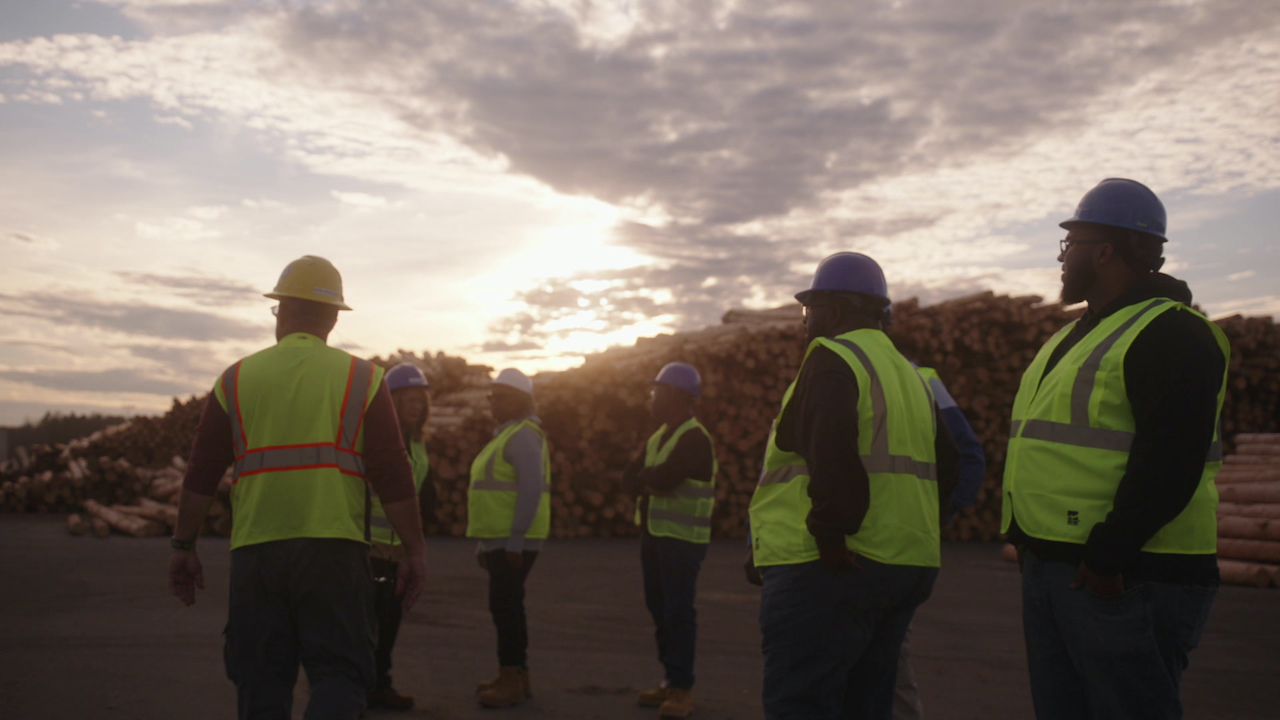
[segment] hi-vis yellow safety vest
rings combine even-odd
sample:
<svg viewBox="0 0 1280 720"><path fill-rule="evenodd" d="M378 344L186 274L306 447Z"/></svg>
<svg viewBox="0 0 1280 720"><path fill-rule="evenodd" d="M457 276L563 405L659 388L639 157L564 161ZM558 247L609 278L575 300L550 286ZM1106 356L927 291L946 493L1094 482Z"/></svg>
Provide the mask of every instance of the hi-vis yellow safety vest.
<svg viewBox="0 0 1280 720"><path fill-rule="evenodd" d="M859 532L845 539L849 550L885 564L940 567L940 530L935 439L936 431L934 401L924 380L881 330L861 329L832 338L818 338L809 345L804 359L819 345L832 350L849 364L857 379L859 392L857 437L859 454L870 479L870 505ZM754 563L758 566L805 563L820 558L816 542L805 522L812 505L808 494L809 474L802 455L781 450L776 443L777 426L795 390L794 380L783 397L782 410L774 421L766 451L763 471L749 507Z"/></svg>
<svg viewBox="0 0 1280 720"><path fill-rule="evenodd" d="M231 548L293 538L339 538L367 542L367 499L363 455L363 418L385 372L380 367L325 344L319 337L297 332L229 367L214 387L214 395L230 419L235 455L231 496L234 516Z"/></svg>
<svg viewBox="0 0 1280 720"><path fill-rule="evenodd" d="M666 443L660 443L667 428L665 424L654 433L646 444L644 467L651 468L666 462L683 433L695 430L704 434L712 448L713 469L710 482L687 478L668 496L649 495L647 530L651 536L669 537L696 543L709 544L715 497L715 478L719 468L710 434L696 418L691 418L676 429ZM635 519L637 526L641 521L638 498Z"/></svg>
<svg viewBox="0 0 1280 720"><path fill-rule="evenodd" d="M1134 341L1148 324L1165 312L1189 312L1202 319L1211 330L1225 358L1229 357L1229 343L1218 326L1181 303L1161 298L1125 307L1102 321L1063 355L1051 371L1044 373L1050 357L1075 324L1063 328L1044 345L1024 375L1014 403L1004 479L1002 532L1008 532L1013 517L1027 535L1044 540L1085 544L1094 525L1104 520L1113 507L1115 494L1127 466L1135 425L1125 386L1124 357ZM1208 554L1216 552L1216 509L1219 498L1213 481L1221 465L1221 440L1216 429L1200 482L1188 506L1144 545L1143 551L1178 554ZM1216 402L1220 413L1225 394L1225 371Z"/></svg>
<svg viewBox="0 0 1280 720"><path fill-rule="evenodd" d="M488 539L509 537L515 516L518 485L514 466L503 457L508 441L523 428L532 428L542 440L542 454L544 487L534 520L524 536L529 539L543 539L548 537L550 525L550 460L545 434L539 424L530 418L519 422L512 422L484 447L472 464L468 497L468 524L466 537Z"/></svg>
<svg viewBox="0 0 1280 720"><path fill-rule="evenodd" d="M401 544L401 540L396 534L386 516L383 504L375 494L372 499L370 522L371 540L388 545L396 546ZM416 491L420 492L429 471L429 461L425 446L421 441L415 440L409 442L408 452Z"/></svg>

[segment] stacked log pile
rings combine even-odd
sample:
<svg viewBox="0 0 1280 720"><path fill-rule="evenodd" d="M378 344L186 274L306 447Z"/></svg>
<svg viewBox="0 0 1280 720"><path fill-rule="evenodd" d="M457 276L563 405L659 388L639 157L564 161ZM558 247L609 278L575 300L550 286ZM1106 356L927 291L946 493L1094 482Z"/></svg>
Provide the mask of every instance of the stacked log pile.
<svg viewBox="0 0 1280 720"><path fill-rule="evenodd" d="M667 361L680 360L694 364L704 375L704 396L698 415L716 439L720 470L713 530L717 536L739 537L745 534L746 509L758 474L771 421L777 413L784 390L798 369L804 349L798 306L768 311L729 311L723 325L699 331L639 340L634 347L616 348L588 357L581 368L535 378L540 411L553 453L553 533L562 537L633 535L633 499L620 492L620 473L652 431L645 412L650 380ZM890 334L903 354L937 370L968 417L986 453L988 471L975 506L960 513L943 535L958 540L994 540L999 536L1000 491L1011 406L1021 374L1045 340L1080 312L1041 302L1041 297L998 297L986 292L922 308L913 299L897 304ZM1280 356L1280 329L1269 319L1231 317L1220 323L1234 347L1222 424L1229 449L1235 432L1280 430L1280 391L1274 366ZM492 434L481 398L467 421L429 439L429 449L440 474L442 531L459 535L464 527L468 465Z"/></svg>
<svg viewBox="0 0 1280 720"><path fill-rule="evenodd" d="M1280 586L1280 434L1243 433L1236 436L1236 453L1227 456L1217 479L1220 502L1218 509L1218 545L1219 567L1224 582L1262 587Z"/></svg>
<svg viewBox="0 0 1280 720"><path fill-rule="evenodd" d="M186 401L175 400L169 412L160 417L140 417L71 442L52 446L39 445L17 449L16 458L0 465L0 512L69 512L67 527L72 534L92 534L103 538L112 531L136 537L164 534L172 531L185 463L205 399L192 397ZM211 509L205 532L228 536L230 531L229 472L220 486L219 493Z"/></svg>
<svg viewBox="0 0 1280 720"><path fill-rule="evenodd" d="M718 537L742 537L746 531L746 510L758 474L771 421L779 410L782 394L800 366L805 343L798 305L770 311L729 311L723 324L698 331L653 337L587 357L580 368L534 377L539 409L552 451L553 534L558 537L604 537L634 534L633 499L620 492L620 474L652 431L646 409L651 380L665 363L676 360L692 363L702 372L704 391L698 414L715 439L720 468L713 532ZM961 512L944 534L952 540L994 540L999 533L1000 487L1011 405L1022 372L1048 337L1080 312L1033 297L1003 297L987 292L926 307L909 300L895 304L891 337L905 355L936 370L968 417L987 455L988 472L974 508ZM187 454L204 399L192 398L162 418L142 419L66 446L25 449L26 459L8 465L0 475L0 511L79 512L87 501L137 507L141 496L168 503L179 470L170 459ZM388 367L402 361L418 364L432 382L432 413L428 428L428 449L438 480L438 532L460 536L465 529L467 480L471 461L493 434L485 397L492 369L449 356L402 352L373 361ZM1270 319L1233 317L1220 321L1233 350L1222 427L1229 453L1237 433L1280 432L1280 329ZM75 525L86 527L99 516L90 514Z"/></svg>

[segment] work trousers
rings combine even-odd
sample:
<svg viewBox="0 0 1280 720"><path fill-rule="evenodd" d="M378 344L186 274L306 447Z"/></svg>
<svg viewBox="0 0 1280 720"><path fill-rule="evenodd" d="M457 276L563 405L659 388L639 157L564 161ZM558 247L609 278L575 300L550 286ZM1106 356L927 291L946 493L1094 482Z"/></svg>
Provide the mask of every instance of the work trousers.
<svg viewBox="0 0 1280 720"><path fill-rule="evenodd" d="M911 628L909 627L900 648L896 683L894 695L892 720L922 720L923 712L910 658L911 654L910 645Z"/></svg>
<svg viewBox="0 0 1280 720"><path fill-rule="evenodd" d="M374 593L368 546L354 540L304 538L269 542L238 548L231 553L229 616L224 651L227 674L237 687L238 717L242 720L289 720L299 664L304 668L310 685L310 698L304 717L308 720L355 720L364 710L367 691L372 687L374 671Z"/></svg>
<svg viewBox="0 0 1280 720"><path fill-rule="evenodd" d="M390 672L392 665L391 657L402 619L402 598L396 595L396 588L399 563L381 558L372 558L371 562L375 584L375 607L377 627L377 643L375 653L375 689L392 687Z"/></svg>
<svg viewBox="0 0 1280 720"><path fill-rule="evenodd" d="M697 629L695 602L697 580L708 545L665 537L655 537L645 531L640 538L641 562L646 606L654 621L659 660L663 666L668 687L690 690L694 683L694 667Z"/></svg>
<svg viewBox="0 0 1280 720"><path fill-rule="evenodd" d="M935 568L883 564L858 556L859 569L832 571L821 561L761 568L764 583L759 614L764 658L763 699L765 717L770 720L890 720L900 648L916 608L928 598L939 571Z"/></svg>
<svg viewBox="0 0 1280 720"><path fill-rule="evenodd" d="M1104 598L1086 588L1071 589L1078 567L1074 564L1042 560L1024 549L1022 575L1024 629L1033 702L1038 720L1175 720L1183 716L1179 693L1181 675L1189 663L1189 652L1199 644L1216 592L1217 587L1141 581L1127 584L1122 595Z"/></svg>
<svg viewBox="0 0 1280 720"><path fill-rule="evenodd" d="M484 553L485 567L489 576L489 607L497 633L499 665L505 667L527 667L528 632L526 615L524 606L525 582L538 555L535 551L523 551L523 566L519 571L508 566L503 549Z"/></svg>

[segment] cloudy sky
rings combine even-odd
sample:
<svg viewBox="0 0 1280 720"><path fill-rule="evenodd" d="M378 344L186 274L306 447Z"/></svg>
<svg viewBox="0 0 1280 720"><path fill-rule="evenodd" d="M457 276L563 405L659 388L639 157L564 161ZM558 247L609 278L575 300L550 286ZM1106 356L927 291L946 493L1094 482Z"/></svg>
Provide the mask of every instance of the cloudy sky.
<svg viewBox="0 0 1280 720"><path fill-rule="evenodd" d="M727 307L775 307L804 285L819 258L842 248L868 252L884 264L893 295L933 301L978 290L1057 296L1056 227L1083 193L1106 176L1133 177L1153 187L1170 211L1167 270L1187 280L1209 314L1280 315L1280 3L1249 0L864 0L841 2L506 0L238 0L0 0L0 425L56 410L148 413L167 407L171 396L205 391L227 363L272 341L268 291L286 262L306 253L327 256L343 271L349 304L332 341L361 354L430 349L530 370L571 366L585 353L654 333L714 324Z"/></svg>

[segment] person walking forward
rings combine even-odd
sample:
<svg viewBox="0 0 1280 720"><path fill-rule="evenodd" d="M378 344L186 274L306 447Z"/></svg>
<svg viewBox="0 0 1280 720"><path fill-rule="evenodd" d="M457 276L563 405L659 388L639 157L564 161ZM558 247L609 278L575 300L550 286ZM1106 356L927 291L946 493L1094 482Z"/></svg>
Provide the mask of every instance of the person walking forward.
<svg viewBox="0 0 1280 720"><path fill-rule="evenodd" d="M527 660L528 633L524 604L525 582L550 528L550 455L545 436L535 412L532 380L515 368L503 369L491 385L490 410L498 426L492 439L473 461L470 475L467 537L479 539L476 558L489 577L489 608L497 631L499 676L476 687L477 702L486 707L504 707L521 703L533 697Z"/></svg>
<svg viewBox="0 0 1280 720"><path fill-rule="evenodd" d="M425 547L411 472L381 368L325 344L341 310L346 310L339 272L324 258L305 256L287 265L270 297L278 301L275 345L238 361L221 375L206 403L184 480L168 573L171 592L190 607L203 583L203 569L194 544L226 467L233 465L230 599L224 653L227 673L237 689L238 718L290 718L298 667L301 662L310 682L310 698L304 718L353 720L361 715L374 678L373 578L370 570L367 481L382 499L389 525L404 539L404 555L396 588L407 611L423 590Z"/></svg>
<svg viewBox="0 0 1280 720"><path fill-rule="evenodd" d="M638 694L638 704L643 707L657 707L662 718L687 718L691 714L697 627L694 603L698 576L710 539L715 497L715 479L718 467L710 434L693 415L702 384L698 370L683 362L665 364L654 380L650 406L653 420L659 424L640 455L625 471L624 478L630 492L638 497L635 519L641 530L640 553L646 605L654 621L659 660L664 667L664 678L657 688Z"/></svg>
<svg viewBox="0 0 1280 720"><path fill-rule="evenodd" d="M1088 302L1084 315L1055 334L1038 353L1023 376L1014 404L1004 479L1002 530L1020 550L1024 629L1034 708L1040 720L1181 718L1179 683L1190 652L1198 645L1219 581L1216 559L1216 475L1222 461L1218 422L1224 398L1229 345L1220 328L1189 306L1193 296L1185 283L1162 273L1167 213L1156 195L1140 182L1113 178L1101 182L1081 198L1074 215L1060 225L1068 231L1060 246L1063 303Z"/></svg>

